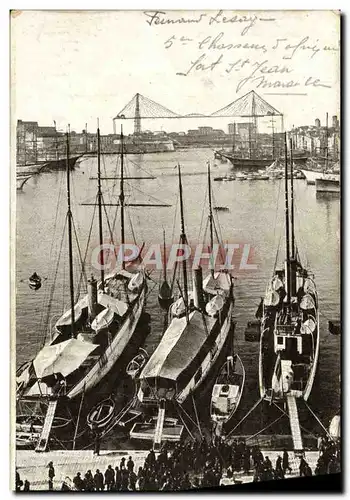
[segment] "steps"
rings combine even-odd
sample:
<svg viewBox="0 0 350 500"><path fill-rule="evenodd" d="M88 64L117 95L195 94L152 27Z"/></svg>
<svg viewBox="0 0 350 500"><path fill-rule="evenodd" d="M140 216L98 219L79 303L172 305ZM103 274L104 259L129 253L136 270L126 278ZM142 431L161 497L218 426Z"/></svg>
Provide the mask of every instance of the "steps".
<svg viewBox="0 0 350 500"><path fill-rule="evenodd" d="M300 427L297 406L295 397L293 395L287 394L287 400L289 416L291 432L293 441L294 449L295 452L303 452L303 446Z"/></svg>
<svg viewBox="0 0 350 500"><path fill-rule="evenodd" d="M165 416L165 400L162 400L159 407L158 416L155 430L153 448L156 452L160 449Z"/></svg>
<svg viewBox="0 0 350 500"><path fill-rule="evenodd" d="M48 407L44 422L44 423L40 438L37 445L35 449L36 452L45 452L47 447L50 434L55 415L56 410L58 402L58 400L50 401Z"/></svg>

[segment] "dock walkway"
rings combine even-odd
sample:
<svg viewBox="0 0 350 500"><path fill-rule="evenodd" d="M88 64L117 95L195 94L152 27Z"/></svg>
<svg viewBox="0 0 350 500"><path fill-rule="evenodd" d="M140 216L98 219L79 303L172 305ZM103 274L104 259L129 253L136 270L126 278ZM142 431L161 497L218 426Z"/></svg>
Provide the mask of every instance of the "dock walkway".
<svg viewBox="0 0 350 500"><path fill-rule="evenodd" d="M16 453L16 465L22 480L26 479L30 482L31 490L48 490L48 463L52 460L55 470L55 475L53 487L54 490L60 490L64 480L68 476L72 481L77 472L81 472L82 478L89 468L94 476L96 469L98 469L104 474L109 464L114 468L119 465L122 457L127 460L130 455L134 462L134 469L137 473L138 468L143 465L149 451L121 450L110 451L102 450L99 456L93 455L92 450L84 451L52 451L44 453L39 453L29 450L18 450ZM299 477L299 466L300 460L294 457L294 453L290 451L289 456L292 469L292 473L286 475L286 478ZM314 473L319 454L317 451L305 451L305 458ZM242 471L234 475L235 480L245 483L253 481L253 472L246 474ZM282 453L279 451L262 450L264 457L268 456L274 467L277 457ZM223 485L229 485L234 484L234 480L223 477L222 482Z"/></svg>

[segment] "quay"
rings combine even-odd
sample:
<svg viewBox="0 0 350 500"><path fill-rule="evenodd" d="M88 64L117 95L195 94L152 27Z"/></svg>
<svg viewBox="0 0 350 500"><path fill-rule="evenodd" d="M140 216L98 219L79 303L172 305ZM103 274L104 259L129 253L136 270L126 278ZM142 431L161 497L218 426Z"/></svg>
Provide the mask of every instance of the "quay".
<svg viewBox="0 0 350 500"><path fill-rule="evenodd" d="M73 479L77 472L81 472L82 478L89 468L93 475L98 468L103 474L110 464L114 469L118 465L123 456L127 462L129 456L131 456L135 465L133 470L137 471L139 467L143 465L150 450L102 450L99 456L93 454L93 450L86 450L78 451L66 450L52 451L44 453L37 453L32 450L18 450L16 453L16 466L20 475L23 480L27 479L30 483L31 491L48 491L48 463L52 460L55 470L55 477L53 483L53 490L61 490L62 483L68 478ZM222 486L253 482L253 467L248 474L242 471L234 473L234 478L223 477L221 481ZM293 472L286 474L286 479L299 477L299 469L300 459L294 456L294 452L288 449L290 464ZM305 451L304 457L314 472L319 456L319 451ZM283 453L277 450L273 450L261 449L264 457L268 456L272 463L275 464L277 457ZM200 473L196 475L200 477Z"/></svg>

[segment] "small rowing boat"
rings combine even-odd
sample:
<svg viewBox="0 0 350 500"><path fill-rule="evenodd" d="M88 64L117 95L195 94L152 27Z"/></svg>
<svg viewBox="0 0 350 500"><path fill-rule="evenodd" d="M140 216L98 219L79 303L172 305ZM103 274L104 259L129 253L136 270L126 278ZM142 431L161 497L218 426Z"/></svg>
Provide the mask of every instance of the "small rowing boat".
<svg viewBox="0 0 350 500"><path fill-rule="evenodd" d="M210 411L211 418L214 423L227 423L232 417L236 411L239 405L243 391L245 380L245 370L242 362L238 354L232 356L228 356L226 361L221 369L213 387L211 400Z"/></svg>

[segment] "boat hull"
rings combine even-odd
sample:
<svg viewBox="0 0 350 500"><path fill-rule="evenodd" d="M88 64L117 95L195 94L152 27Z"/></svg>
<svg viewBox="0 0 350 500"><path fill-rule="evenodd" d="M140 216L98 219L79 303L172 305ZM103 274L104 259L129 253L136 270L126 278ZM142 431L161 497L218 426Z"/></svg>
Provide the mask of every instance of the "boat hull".
<svg viewBox="0 0 350 500"><path fill-rule="evenodd" d="M183 404L190 394L198 391L201 387L209 374L214 368L224 347L227 342L229 334L231 328L233 308L233 303L231 302L226 318L221 328L216 340L217 350L215 355L211 358L211 352L209 352L202 363L202 375L200 379L196 382L196 375L194 375L186 386L177 394L176 399L177 403Z"/></svg>
<svg viewBox="0 0 350 500"><path fill-rule="evenodd" d="M65 170L67 167L67 162L66 158L60 158L58 159L48 160L44 162L44 167L40 170L52 171L61 170ZM69 168L72 169L75 167L77 161L81 156L82 155L78 155L76 156L71 156L69 159Z"/></svg>
<svg viewBox="0 0 350 500"><path fill-rule="evenodd" d="M240 382L239 392L237 397L233 408L227 415L219 416L219 417L214 413L213 408L213 400L214 388L213 390L210 413L212 421L216 423L222 422L220 423L226 424L230 421L237 410L240 403L243 392L245 381L245 369L240 357L236 354L236 363L238 363L238 368L236 368L235 373L241 377L242 377L241 384ZM217 385L219 376L216 382Z"/></svg>
<svg viewBox="0 0 350 500"><path fill-rule="evenodd" d="M319 193L340 193L340 181L336 179L318 178L317 178L315 182L316 188L316 192Z"/></svg>
<svg viewBox="0 0 350 500"><path fill-rule="evenodd" d="M310 170L301 169L303 170L301 170L304 175L306 179L307 184L311 185L315 185L316 181L316 179L322 176L322 172L318 171Z"/></svg>
<svg viewBox="0 0 350 500"><path fill-rule="evenodd" d="M268 328L264 320L264 315L262 319L260 331L259 358L259 387L260 397L269 401L273 400L284 399L286 395L293 393L294 396L303 398L306 402L311 393L317 371L319 356L320 344L319 315L316 294L316 303L317 311L315 315L316 321L316 328L312 335L313 341L313 347L311 360L308 366L308 376L302 390L298 391L290 390L281 394L277 394L273 392L273 372L277 359L277 355L274 348L274 327L275 319L273 323L272 328Z"/></svg>
<svg viewBox="0 0 350 500"><path fill-rule="evenodd" d="M235 156L228 154L223 154L223 156L227 158L232 163L233 170L238 171L255 172L268 166L273 162L273 158L256 158L252 159L246 158L238 158Z"/></svg>
<svg viewBox="0 0 350 500"><path fill-rule="evenodd" d="M67 395L68 399L73 399L80 395L83 391L87 392L95 386L104 378L123 355L129 343L137 344L137 339L135 338L136 327L142 313L144 306L147 288L144 286L134 307L132 313L129 314L119 331L107 349L93 366L86 376L79 381L77 385L73 387Z"/></svg>

